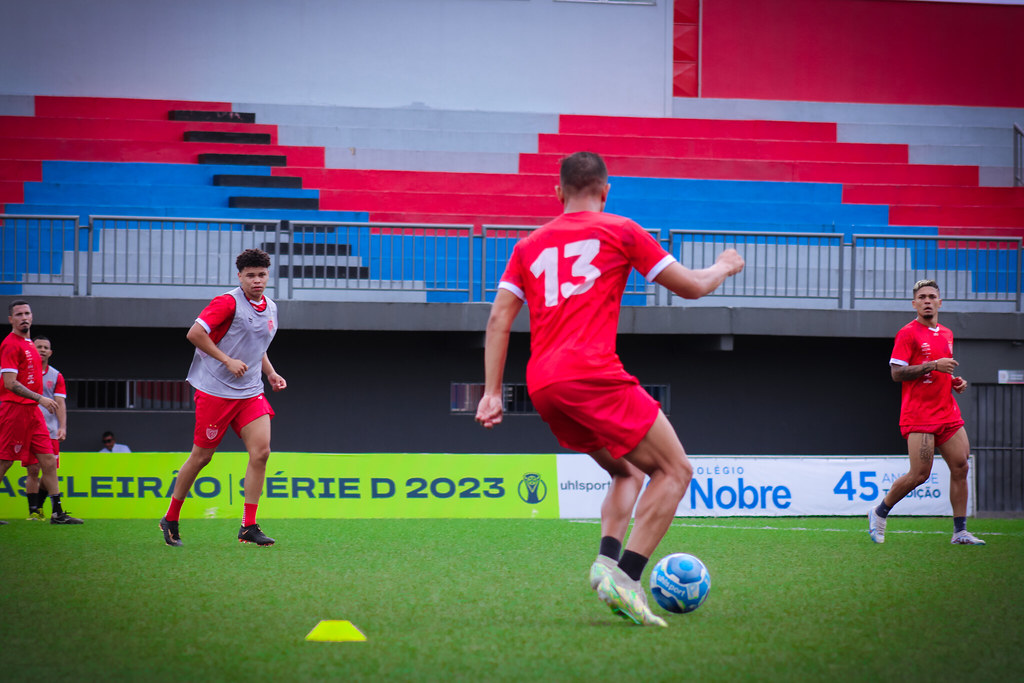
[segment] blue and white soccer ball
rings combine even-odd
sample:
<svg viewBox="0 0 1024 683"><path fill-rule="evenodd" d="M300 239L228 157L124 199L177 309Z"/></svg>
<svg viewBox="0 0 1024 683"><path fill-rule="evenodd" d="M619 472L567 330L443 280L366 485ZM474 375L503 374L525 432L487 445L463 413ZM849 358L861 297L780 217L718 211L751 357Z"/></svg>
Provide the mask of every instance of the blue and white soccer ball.
<svg viewBox="0 0 1024 683"><path fill-rule="evenodd" d="M653 568L650 575L650 591L658 605L671 613L686 613L696 610L707 598L711 584L711 577L706 567L700 559L687 553L675 553L663 557Z"/></svg>

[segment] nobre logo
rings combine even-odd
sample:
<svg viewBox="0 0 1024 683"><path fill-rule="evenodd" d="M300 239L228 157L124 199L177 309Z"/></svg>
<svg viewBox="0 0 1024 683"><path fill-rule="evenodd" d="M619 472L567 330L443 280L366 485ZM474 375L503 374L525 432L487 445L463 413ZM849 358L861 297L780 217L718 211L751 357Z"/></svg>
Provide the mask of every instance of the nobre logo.
<svg viewBox="0 0 1024 683"><path fill-rule="evenodd" d="M538 473L525 473L517 488L519 497L527 504L537 504L546 499L547 487Z"/></svg>

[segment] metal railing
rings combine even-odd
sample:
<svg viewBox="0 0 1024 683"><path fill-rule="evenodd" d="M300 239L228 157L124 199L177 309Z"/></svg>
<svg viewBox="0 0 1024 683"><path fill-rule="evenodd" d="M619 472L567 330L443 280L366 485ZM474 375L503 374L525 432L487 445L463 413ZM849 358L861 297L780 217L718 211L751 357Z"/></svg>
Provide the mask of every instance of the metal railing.
<svg viewBox="0 0 1024 683"><path fill-rule="evenodd" d="M1024 186L1024 131L1017 124L1013 124L1013 163L1014 187Z"/></svg>
<svg viewBox="0 0 1024 683"><path fill-rule="evenodd" d="M78 273L80 245L85 252L90 252L87 227L78 227L78 216L46 216L2 214L0 218L0 285L11 285L36 284L57 285L68 294L79 295Z"/></svg>
<svg viewBox="0 0 1024 683"><path fill-rule="evenodd" d="M485 225L478 231L468 225L414 225L410 224L92 216L88 224L79 226L75 216L0 215L0 293L160 297L171 287L190 287L199 298L235 282L234 258L243 248L261 247L275 258L269 292L278 299L486 302L492 296L516 243L537 227ZM1022 310L1022 238L1013 237L852 234L850 243L844 243L843 233L672 229L665 247L688 268L710 266L723 248L734 247L745 256L747 267L709 296L710 305L772 305L856 307L860 302L905 302L916 279L937 279L945 300L994 304L998 310ZM622 301L630 306L671 303L669 293L632 272Z"/></svg>
<svg viewBox="0 0 1024 683"><path fill-rule="evenodd" d="M1021 237L989 237L860 235L854 234L851 247L850 307L855 308L857 300L909 300L914 282L923 279L934 279L940 284L943 301L953 301L1013 303L1016 311L1021 311L1022 262Z"/></svg>
<svg viewBox="0 0 1024 683"><path fill-rule="evenodd" d="M821 299L831 299L842 305L844 261L843 235L835 233L798 233L670 230L670 253L687 267L697 269L711 266L723 249L733 248L740 252L746 263L743 271L727 280L708 296L717 297L755 297Z"/></svg>
<svg viewBox="0 0 1024 683"><path fill-rule="evenodd" d="M194 390L186 380L106 379L86 379L67 379L67 409L76 411L95 410L107 411L118 410L174 412L191 412L194 408L192 401Z"/></svg>

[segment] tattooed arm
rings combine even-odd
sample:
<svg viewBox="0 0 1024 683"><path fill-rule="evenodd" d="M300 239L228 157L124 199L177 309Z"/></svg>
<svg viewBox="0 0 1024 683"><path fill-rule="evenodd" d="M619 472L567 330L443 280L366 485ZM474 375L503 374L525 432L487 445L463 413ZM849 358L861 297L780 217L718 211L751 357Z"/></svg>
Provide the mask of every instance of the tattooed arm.
<svg viewBox="0 0 1024 683"><path fill-rule="evenodd" d="M930 372L937 371L944 372L952 374L958 365L958 362L951 358L940 358L940 359L929 361L919 365L901 365L894 363L890 364L892 380L897 382L910 381L914 380Z"/></svg>
<svg viewBox="0 0 1024 683"><path fill-rule="evenodd" d="M57 406L55 401L30 390L18 381L16 373L12 372L6 372L2 375L5 389L18 396L32 400L38 403L51 413L55 413Z"/></svg>

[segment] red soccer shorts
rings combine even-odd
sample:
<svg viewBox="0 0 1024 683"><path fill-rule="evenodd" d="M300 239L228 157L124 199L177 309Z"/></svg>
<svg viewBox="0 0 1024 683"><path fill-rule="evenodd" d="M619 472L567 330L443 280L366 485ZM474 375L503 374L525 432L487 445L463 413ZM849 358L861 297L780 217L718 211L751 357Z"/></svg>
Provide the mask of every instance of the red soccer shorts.
<svg viewBox="0 0 1024 683"><path fill-rule="evenodd" d="M530 394L533 404L562 446L575 451L590 453L605 447L615 459L632 451L648 432L656 419L661 406L634 380L606 379L559 381Z"/></svg>
<svg viewBox="0 0 1024 683"><path fill-rule="evenodd" d="M945 443L954 436L959 429L964 426L964 421L960 420L955 422L935 424L900 426L902 436L906 439L912 433L922 433L933 434L935 437L935 445L939 446Z"/></svg>
<svg viewBox="0 0 1024 683"><path fill-rule="evenodd" d="M273 417L275 413L263 394L245 399L231 399L213 396L197 390L195 394L196 414L194 444L202 448L216 448L224 436L226 427L230 426L239 436L242 428L263 415L269 415Z"/></svg>
<svg viewBox="0 0 1024 683"><path fill-rule="evenodd" d="M24 404L5 401L0 404L0 459L12 461L20 461L24 464L31 464L28 459L37 462L34 455L44 453L50 453L52 449L49 433L37 404Z"/></svg>
<svg viewBox="0 0 1024 683"><path fill-rule="evenodd" d="M59 467L59 455L60 449L59 440L55 439L49 439L52 447L51 451L55 456L55 464L58 469ZM22 459L23 466L27 468L31 465L39 464L36 455L31 455Z"/></svg>

